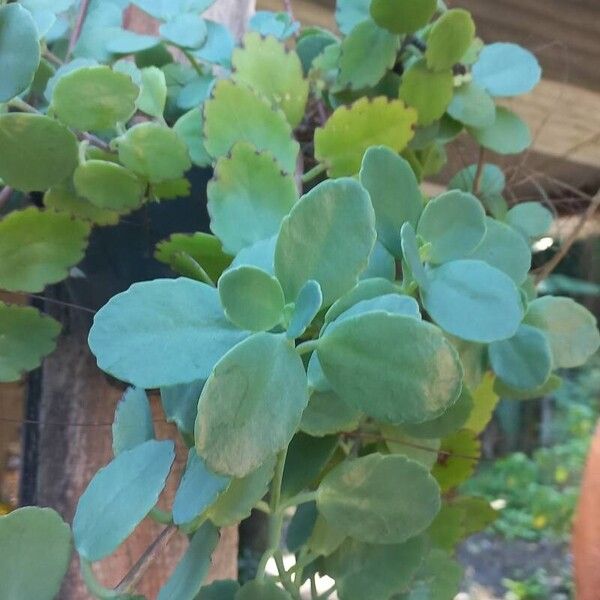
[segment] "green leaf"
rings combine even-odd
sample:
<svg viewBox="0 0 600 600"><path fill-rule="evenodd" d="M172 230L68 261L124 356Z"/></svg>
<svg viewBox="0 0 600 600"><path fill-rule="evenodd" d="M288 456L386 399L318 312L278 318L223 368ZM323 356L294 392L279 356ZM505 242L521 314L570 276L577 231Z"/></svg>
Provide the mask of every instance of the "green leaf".
<svg viewBox="0 0 600 600"><path fill-rule="evenodd" d="M422 126L428 125L441 118L453 98L453 76L451 70L434 71L428 68L424 58L412 64L404 73L399 91L399 97L405 101L407 105L416 109L418 117L417 123Z"/></svg>
<svg viewBox="0 0 600 600"><path fill-rule="evenodd" d="M491 420L494 410L499 400L498 396L495 392L495 380L494 375L488 372L484 377L479 386L472 391L473 403L473 409L468 419L464 425L464 429L471 431L475 434L479 434L483 432Z"/></svg>
<svg viewBox="0 0 600 600"><path fill-rule="evenodd" d="M508 224L518 231L522 233L527 239L532 238L534 239L539 238L546 234L552 225L554 218L552 214L548 209L538 202L523 202L514 206L509 210L506 218Z"/></svg>
<svg viewBox="0 0 600 600"><path fill-rule="evenodd" d="M523 309L519 292L515 284L505 273L478 260L458 260L449 262L429 271L430 285L420 290L423 305L435 323L450 334L465 340L488 343L508 338L515 334L523 316Z"/></svg>
<svg viewBox="0 0 600 600"><path fill-rule="evenodd" d="M288 550L295 553L305 545L309 538L314 528L317 518L316 502L312 501L297 506L285 533L285 543Z"/></svg>
<svg viewBox="0 0 600 600"><path fill-rule="evenodd" d="M30 13L19 4L10 4L0 7L0 56L2 56L2 77L0 81L0 102L6 102L25 91L32 82L40 61L40 48L37 27Z"/></svg>
<svg viewBox="0 0 600 600"><path fill-rule="evenodd" d="M600 339L596 319L588 310L571 299L563 297L545 296L532 301L529 305L525 317L524 322L540 329L548 336L553 356L554 368L571 368L583 365L598 349L600 345Z"/></svg>
<svg viewBox="0 0 600 600"><path fill-rule="evenodd" d="M450 69L454 64L458 63L469 48L474 39L475 33L475 25L469 12L462 9L452 9L447 11L435 22L430 31L427 40L427 48L425 54L428 66L435 70L443 70Z"/></svg>
<svg viewBox="0 0 600 600"><path fill-rule="evenodd" d="M219 361L208 379L200 397L195 430L196 447L199 454L213 471L243 478L257 468L269 457L287 446L297 428L308 399L306 374L300 358L284 336L265 333L258 333L237 345Z"/></svg>
<svg viewBox="0 0 600 600"><path fill-rule="evenodd" d="M71 536L69 526L61 519L60 515L50 508L26 507L16 510L0 518L0 544L5 550L0 566L0 579L2 583L2 594L6 599L25 600L52 600L58 594L62 580L67 571L71 556Z"/></svg>
<svg viewBox="0 0 600 600"><path fill-rule="evenodd" d="M57 282L67 277L69 268L79 262L84 254L90 229L89 224L72 218L66 214L30 207L26 209L11 212L0 221L0 288L8 291L41 292L46 285Z"/></svg>
<svg viewBox="0 0 600 600"><path fill-rule="evenodd" d="M482 241L469 256L469 258L481 260L507 274L518 286L526 280L531 264L531 252L529 246L522 236L510 226L491 218L486 217L486 232Z"/></svg>
<svg viewBox="0 0 600 600"><path fill-rule="evenodd" d="M236 594L240 587L239 582L232 580L219 580L201 588L201 590L194 600L234 600Z"/></svg>
<svg viewBox="0 0 600 600"><path fill-rule="evenodd" d="M481 451L481 443L473 432L466 429L463 429L442 440L438 461L432 470L432 474L438 482L442 492L446 492L462 483L473 474Z"/></svg>
<svg viewBox="0 0 600 600"><path fill-rule="evenodd" d="M187 465L174 499L173 506L173 520L176 525L181 525L194 520L212 505L218 497L229 485L231 481L229 477L214 474L208 469L193 447L188 452Z"/></svg>
<svg viewBox="0 0 600 600"><path fill-rule="evenodd" d="M394 256L398 257L402 255L400 229L405 222L409 222L415 228L423 207L422 197L417 180L408 162L390 149L384 146L370 147L365 153L360 171L360 182L368 192L375 212L377 233L379 240Z"/></svg>
<svg viewBox="0 0 600 600"><path fill-rule="evenodd" d="M163 71L154 66L150 66L141 70L142 82L142 90L137 102L138 109L150 116L157 118L162 117L164 111L167 95L167 89L165 76Z"/></svg>
<svg viewBox="0 0 600 600"><path fill-rule="evenodd" d="M496 107L496 114L494 122L490 125L482 128L469 128L470 133L480 145L499 154L517 154L523 151L530 146L532 140L530 131L526 123L515 113L504 107Z"/></svg>
<svg viewBox="0 0 600 600"><path fill-rule="evenodd" d="M135 175L121 166L112 162L97 160L89 160L77 167L74 173L73 181L76 193L99 208L125 213L137 208L143 204L145 187L142 181Z"/></svg>
<svg viewBox="0 0 600 600"><path fill-rule="evenodd" d="M226 252L234 254L258 241L271 237L278 232L283 219L289 212L298 198L297 188L292 176L281 172L280 167L270 152L257 152L255 148L247 143L239 143L234 146L230 155L219 159L216 164L214 178L207 186L208 208L211 219L211 229L223 243ZM240 222L244 223L243 227L238 226Z"/></svg>
<svg viewBox="0 0 600 600"><path fill-rule="evenodd" d="M314 391L311 396L307 407L303 412L300 429L311 436L320 437L331 434L355 430L361 419L362 413L346 403L334 391Z"/></svg>
<svg viewBox="0 0 600 600"><path fill-rule="evenodd" d="M399 37L380 27L370 18L356 25L342 42L341 47L338 82L339 86L357 90L375 86L390 69L394 66L400 43Z"/></svg>
<svg viewBox="0 0 600 600"><path fill-rule="evenodd" d="M40 365L43 357L53 351L56 346L56 339L60 332L60 324L52 318L42 314L34 308L22 306L11 305L0 302L0 382L18 381L24 372L32 370Z"/></svg>
<svg viewBox="0 0 600 600"><path fill-rule="evenodd" d="M472 71L473 79L493 96L509 97L527 93L533 89L540 81L542 72L539 63L533 54L518 45L510 43L493 43L485 46L481 52L478 60L473 66Z"/></svg>
<svg viewBox="0 0 600 600"><path fill-rule="evenodd" d="M346 538L345 532L338 530L330 525L321 514L317 514L315 522L306 546L311 553L315 555L327 557L337 550L337 549Z"/></svg>
<svg viewBox="0 0 600 600"><path fill-rule="evenodd" d="M431 200L427 203L419 220L417 234L430 244L429 251L429 259L435 263L442 263L466 257L477 247L484 238L486 231L485 211L477 198L469 193L456 190L450 190Z"/></svg>
<svg viewBox="0 0 600 600"><path fill-rule="evenodd" d="M0 116L0 148L10 148L10 152L0 152L0 177L5 184L24 192L45 190L69 177L77 166L78 156L77 140L73 133L56 121L45 116L19 113L9 113Z"/></svg>
<svg viewBox="0 0 600 600"><path fill-rule="evenodd" d="M186 551L176 568L157 596L157 600L188 600L197 596L211 565L211 556L217 545L219 538L219 531L210 523L204 523L194 534Z"/></svg>
<svg viewBox="0 0 600 600"><path fill-rule="evenodd" d="M475 193L489 212L497 219L503 220L506 216L508 207L505 201L501 195L505 187L505 177L503 172L497 165L485 163L481 171L481 175L479 182L478 190L474 190L474 182L477 171L477 165L471 165L458 172L450 181L448 185L448 189L459 189L465 192Z"/></svg>
<svg viewBox="0 0 600 600"><path fill-rule="evenodd" d="M107 465L97 472L80 498L73 522L73 533L76 547L80 555L90 561L97 561L112 553L133 531L156 503L165 483L175 456L173 442L150 440L120 454Z"/></svg>
<svg viewBox="0 0 600 600"><path fill-rule="evenodd" d="M237 523L250 515L252 509L257 502L264 497L267 492L269 483L272 479L276 460L275 456L271 456L256 470L245 477L240 479L233 479L230 485L221 495L213 506L207 511L207 515L214 524L220 527L228 526Z"/></svg>
<svg viewBox="0 0 600 600"><path fill-rule="evenodd" d="M419 464L398 455L371 454L365 457L344 461L325 477L318 488L317 505L319 511L331 525L359 541L377 544L391 544L404 542L427 528L440 508L439 488L427 470Z"/></svg>
<svg viewBox="0 0 600 600"><path fill-rule="evenodd" d="M527 390L518 389L507 385L497 378L494 382L494 392L503 399L516 400L526 400L542 398L551 394L562 386L562 380L559 376L552 374L545 383L541 386Z"/></svg>
<svg viewBox="0 0 600 600"><path fill-rule="evenodd" d="M399 454L420 464L430 471L437 459L437 455L440 445L440 439L436 438L416 438L406 433L398 425L381 424L381 432L385 445L392 454Z"/></svg>
<svg viewBox="0 0 600 600"><path fill-rule="evenodd" d="M496 109L494 101L488 93L481 87L474 82L466 82L455 90L452 100L448 106L447 112L451 117L467 126L479 128L490 126L494 122Z"/></svg>
<svg viewBox="0 0 600 600"><path fill-rule="evenodd" d="M417 423L435 418L455 402L459 395L462 381L462 370L457 354L438 329L430 323L423 322L411 317L381 312L363 314L350 318L327 330L319 342L317 353L325 375L338 395L357 409L381 421L396 423L401 421ZM410 343L399 343L398 340L410 340Z"/></svg>
<svg viewBox="0 0 600 600"><path fill-rule="evenodd" d="M225 271L219 280L218 287L220 298L227 318L235 325L242 329L253 331L266 331L271 329L282 321L285 302L283 292L277 279L258 268L249 266L242 266Z"/></svg>
<svg viewBox="0 0 600 600"><path fill-rule="evenodd" d="M204 117L201 108L195 108L184 114L178 119L173 127L173 129L182 141L186 144L190 158L193 164L200 166L209 166L213 161L204 146L203 137Z"/></svg>
<svg viewBox="0 0 600 600"><path fill-rule="evenodd" d="M377 145L385 145L397 152L401 152L412 138L414 134L413 128L417 119L417 114L414 109L406 107L402 100L389 100L383 96L374 99L362 98L348 107L342 106L336 109L324 126L315 130L315 158L326 165L330 177L334 178L358 173L364 154L369 147Z"/></svg>
<svg viewBox="0 0 600 600"><path fill-rule="evenodd" d="M296 44L296 51L302 64L304 75L308 74L313 66L313 61L322 54L326 47L337 43L337 38L331 33L323 29L313 28L310 33L304 33L298 40Z"/></svg>
<svg viewBox="0 0 600 600"><path fill-rule="evenodd" d="M334 181L325 181L303 196L282 223L275 252L275 269L288 301L294 301L303 285L311 278L320 284L323 295L323 304L327 306L357 283L359 275L366 267L376 239L374 212L368 194L360 184L348 178L344 178Z"/></svg>
<svg viewBox="0 0 600 600"><path fill-rule="evenodd" d="M118 149L119 159L123 166L153 183L157 183L162 181L181 178L187 170L191 167L191 163L186 145L178 136L175 131L156 123L148 122L136 125L127 131L125 135L116 140Z"/></svg>
<svg viewBox="0 0 600 600"><path fill-rule="evenodd" d="M384 27L396 33L412 33L425 26L434 14L437 7L437 0L420 0L416 2L413 0L372 0L370 8L370 12L374 20L382 27Z"/></svg>
<svg viewBox="0 0 600 600"><path fill-rule="evenodd" d="M276 585L273 581L267 580L252 580L242 586L242 588L235 594L235 600L291 600L292 598L286 591Z"/></svg>
<svg viewBox="0 0 600 600"><path fill-rule="evenodd" d="M299 146L292 136L292 130L281 110L274 110L268 101L255 93L248 86L228 80L221 80L214 87L211 96L206 102L204 108L204 122L205 148L215 159L227 154L238 141L250 142L258 151L269 151L273 154L283 170L289 173L295 172ZM231 118L231 114L237 114L236 120Z"/></svg>
<svg viewBox="0 0 600 600"><path fill-rule="evenodd" d="M329 462L338 444L338 436L313 437L299 431L290 442L287 452L282 482L281 495L283 499L288 499L308 488L312 487L319 475Z"/></svg>
<svg viewBox="0 0 600 600"><path fill-rule="evenodd" d="M129 75L114 71L106 66L90 66L77 69L62 76L55 85L52 97L52 109L58 118L67 125L76 129L98 131L114 128L117 123L123 123L129 120L136 110L136 101L140 91Z"/></svg>
<svg viewBox="0 0 600 600"><path fill-rule="evenodd" d="M189 12L187 13L178 14L159 26L159 33L165 40L180 47L193 49L200 48L206 40L208 35L206 23L201 17L195 14Z"/></svg>
<svg viewBox="0 0 600 600"><path fill-rule="evenodd" d="M216 237L206 233L197 232L192 234L177 233L157 244L154 256L159 261L172 266L176 257L179 253L185 253L198 263L213 281L217 280L223 272L231 263L232 257L224 253L221 243Z"/></svg>
<svg viewBox="0 0 600 600"><path fill-rule="evenodd" d="M308 280L302 287L299 292L294 305L294 310L287 331L287 338L293 339L300 337L310 325L320 309L323 302L323 297L320 285L316 280Z"/></svg>
<svg viewBox="0 0 600 600"><path fill-rule="evenodd" d="M443 550L433 549L425 560L410 591L399 596L397 600L451 600L459 591L463 576L463 568Z"/></svg>
<svg viewBox="0 0 600 600"><path fill-rule="evenodd" d="M125 393L116 408L114 421L112 426L113 452L115 456L125 451L133 448L147 441L155 438L153 418L149 401L144 390L137 388L129 388Z"/></svg>
<svg viewBox="0 0 600 600"><path fill-rule="evenodd" d="M183 278L175 279L161 279L134 284L126 291L115 296L96 314L89 338L90 348L97 358L99 367L117 378L144 389L168 386L207 378L216 362L231 348L245 338L248 334L230 326L223 314L216 289L202 283Z"/></svg>
<svg viewBox="0 0 600 600"><path fill-rule="evenodd" d="M308 97L309 85L303 76L302 66L296 53L287 49L284 45L272 36L264 37L257 33L251 32L245 35L242 41L242 47L235 49L232 56L233 80L248 85L260 95L267 99L275 108L280 108L284 113L290 125L294 127L299 125L303 118Z"/></svg>
<svg viewBox="0 0 600 600"><path fill-rule="evenodd" d="M348 538L334 554L327 559L327 571L336 581L339 597L345 600L388 600L393 593L404 589L409 586L423 559L426 547L423 537L416 537L401 544L367 544Z"/></svg>
<svg viewBox="0 0 600 600"><path fill-rule="evenodd" d="M552 370L552 354L548 339L544 332L536 328L522 324L512 338L492 343L489 347L489 358L491 367L497 376L509 386L523 390L542 386L549 376Z"/></svg>
<svg viewBox="0 0 600 600"><path fill-rule="evenodd" d="M192 383L161 387L160 392L162 405L167 421L175 424L189 445L193 445L193 438L195 421L197 413L198 400L205 382L203 379Z"/></svg>
<svg viewBox="0 0 600 600"><path fill-rule="evenodd" d="M369 17L369 10L370 0L337 0L336 5L335 17L339 30L345 35L349 34L354 27Z"/></svg>
<svg viewBox="0 0 600 600"><path fill-rule="evenodd" d="M78 196L71 179L50 188L45 194L43 200L46 207L59 212L63 212L73 217L87 221L99 226L114 225L118 223L120 216L118 212L99 208L87 200Z"/></svg>
<svg viewBox="0 0 600 600"><path fill-rule="evenodd" d="M429 281L423 265L415 232L411 224L407 222L401 227L401 242L404 261L403 264L403 274L405 279L409 280L413 278L422 289L429 285Z"/></svg>

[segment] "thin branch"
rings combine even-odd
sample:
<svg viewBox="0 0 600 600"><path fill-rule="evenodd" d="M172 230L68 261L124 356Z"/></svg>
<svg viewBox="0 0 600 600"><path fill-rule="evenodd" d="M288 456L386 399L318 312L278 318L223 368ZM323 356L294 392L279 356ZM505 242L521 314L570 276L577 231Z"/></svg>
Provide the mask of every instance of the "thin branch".
<svg viewBox="0 0 600 600"><path fill-rule="evenodd" d="M472 192L475 196L479 193L480 189L485 157L485 150L483 146L480 146L479 149L478 160L474 177L472 187Z"/></svg>
<svg viewBox="0 0 600 600"><path fill-rule="evenodd" d="M66 56L67 60L71 55L80 37L90 4L90 0L81 0L79 9L73 30L70 37Z"/></svg>
<svg viewBox="0 0 600 600"><path fill-rule="evenodd" d="M47 48L43 50L43 56L50 62L51 62L57 66L61 67L64 63L62 60L48 49Z"/></svg>
<svg viewBox="0 0 600 600"><path fill-rule="evenodd" d="M5 186L0 192L0 209L8 202L11 196L13 189L9 186Z"/></svg>
<svg viewBox="0 0 600 600"><path fill-rule="evenodd" d="M568 252L577 239L586 222L592 218L600 205L600 189L593 198L590 204L577 223L567 238L563 243L558 251L536 274L534 283L538 284L552 273Z"/></svg>
<svg viewBox="0 0 600 600"><path fill-rule="evenodd" d="M283 0L283 2L284 8L287 13L292 21L294 20L294 17L292 4L292 0Z"/></svg>

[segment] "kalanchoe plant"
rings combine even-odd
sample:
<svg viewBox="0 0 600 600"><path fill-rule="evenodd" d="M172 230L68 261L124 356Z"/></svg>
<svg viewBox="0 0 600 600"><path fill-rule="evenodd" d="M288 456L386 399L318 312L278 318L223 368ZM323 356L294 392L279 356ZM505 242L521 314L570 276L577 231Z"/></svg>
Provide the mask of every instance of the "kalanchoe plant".
<svg viewBox="0 0 600 600"><path fill-rule="evenodd" d="M64 45L58 24L41 32L42 14L59 24L63 17L39 12L37 1L0 7L0 48L10 48L15 35L30 41L25 60L6 54L9 77L0 83L7 112L0 117L0 141L12 151L0 154L0 178L16 191L45 190L45 207L10 212L0 223L0 287L33 293L62 278L81 257L90 225L107 225L146 202L188 192L186 173L192 164L215 167L207 192L212 234L177 234L159 244L155 255L182 277L136 283L97 312L88 342L102 370L132 385L117 408L113 429L114 460L97 473L80 499L73 523L73 540L90 593L98 598L132 598L134 576L116 590L105 589L94 577L91 564L111 554L147 515L190 537L189 549L159 594L158 599L299 599L299 587L317 573L331 576L340 599L451 599L458 589L462 571L452 556L455 543L494 520L493 512L483 500L452 491L471 474L479 454L478 436L489 420L498 397L521 399L543 395L561 383L554 371L581 365L598 347L600 339L593 316L571 299L538 295L531 275L531 243L548 231L553 215L537 202L509 207L503 197L504 177L499 167L481 162L457 173L444 193L430 199L419 184L444 164L447 143L463 132L496 153L519 153L531 143L527 125L493 99L526 93L538 83L541 70L532 54L512 44L483 45L468 12L430 0L339 0L336 14L340 35L317 28L300 29L288 14L258 13L238 47L224 29L197 16L211 2L140 0L134 3L161 22L158 36L137 35L120 28L121 3L97 2L68 61L55 70L38 53L52 59ZM53 598L69 560L69 531L53 511L26 508L0 519L0 544L11 544L11 562L0 562L0 580L20 598ZM269 514L269 545L251 582L222 581L202 586L221 527L237 523L255 507ZM19 349L1 353L0 374L6 380L35 365L49 349L58 325L30 309L1 306L0 332ZM164 411L189 448L187 464L169 514L155 509L174 459L174 441L156 440L146 390L159 388ZM175 64L166 50L175 45L190 64ZM56 561L32 561L52 544ZM284 546L297 557L287 570L281 556ZM283 540L284 514L295 511ZM273 559L279 575L266 575L268 560ZM36 110L23 97L38 98ZM24 342L23 330L37 332Z"/></svg>

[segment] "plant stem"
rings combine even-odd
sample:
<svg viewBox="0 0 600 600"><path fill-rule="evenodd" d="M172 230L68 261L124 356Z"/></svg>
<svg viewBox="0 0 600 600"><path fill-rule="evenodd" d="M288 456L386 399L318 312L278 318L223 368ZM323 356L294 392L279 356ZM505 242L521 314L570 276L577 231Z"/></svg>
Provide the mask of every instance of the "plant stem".
<svg viewBox="0 0 600 600"><path fill-rule="evenodd" d="M113 589L107 588L98 582L92 568L91 563L83 558L80 558L80 571L85 584L91 594L96 598L100 600L107 600L119 597L120 594Z"/></svg>
<svg viewBox="0 0 600 600"><path fill-rule="evenodd" d="M196 59L188 50L178 46L176 46L185 56L187 58L191 65L199 76L204 76L205 74L201 66Z"/></svg>
<svg viewBox="0 0 600 600"><path fill-rule="evenodd" d="M280 550L276 550L273 555L278 571L281 583L284 587L290 594L295 600L301 600L301 597L295 585L294 584L288 571L286 571L284 563L282 554Z"/></svg>
<svg viewBox="0 0 600 600"><path fill-rule="evenodd" d="M284 502L280 504L281 511L291 507L310 502L315 501L317 496L317 491L311 491L309 492L303 492L296 495Z"/></svg>
<svg viewBox="0 0 600 600"><path fill-rule="evenodd" d="M318 164L303 175L301 179L303 183L307 183L311 181L317 177L324 172L327 168L325 164L322 163Z"/></svg>
<svg viewBox="0 0 600 600"><path fill-rule="evenodd" d="M480 189L481 181L483 173L483 169L485 156L485 150L483 146L480 146L479 149L478 160L474 177L472 187L472 192L475 196L479 193Z"/></svg>
<svg viewBox="0 0 600 600"><path fill-rule="evenodd" d="M309 353L313 351L317 348L318 344L318 340L309 340L300 344L295 348L297 352L301 355Z"/></svg>
<svg viewBox="0 0 600 600"><path fill-rule="evenodd" d="M324 600L328 598L331 594L335 592L337 588L336 583L333 583L330 587L321 594L317 596L317 600Z"/></svg>
<svg viewBox="0 0 600 600"><path fill-rule="evenodd" d="M43 52L43 56L50 62L54 63L57 66L61 66L65 63L62 60L49 50L46 48Z"/></svg>
<svg viewBox="0 0 600 600"><path fill-rule="evenodd" d="M69 39L68 49L66 55L67 60L71 55L80 37L87 14L89 8L90 0L81 0L80 6L78 12L73 30Z"/></svg>
<svg viewBox="0 0 600 600"><path fill-rule="evenodd" d="M19 98L12 98L8 103L8 107L15 108L21 111L34 114L38 114L39 112L38 110L26 102Z"/></svg>

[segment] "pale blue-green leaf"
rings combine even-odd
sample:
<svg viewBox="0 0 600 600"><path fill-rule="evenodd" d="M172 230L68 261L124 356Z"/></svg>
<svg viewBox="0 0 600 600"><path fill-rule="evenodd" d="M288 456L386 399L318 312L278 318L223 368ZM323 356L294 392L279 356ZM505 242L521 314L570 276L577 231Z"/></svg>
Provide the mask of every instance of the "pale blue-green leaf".
<svg viewBox="0 0 600 600"><path fill-rule="evenodd" d="M467 126L478 127L485 127L491 125L495 118L495 103L489 94L481 87L473 82L467 82L455 90L453 98L447 109L448 114L454 119L462 123Z"/></svg>
<svg viewBox="0 0 600 600"><path fill-rule="evenodd" d="M428 287L420 289L423 305L435 323L447 332L465 340L488 343L508 338L515 334L523 316L523 308L519 292L514 282L505 273L479 260L459 260L449 262L428 272L430 282Z"/></svg>
<svg viewBox="0 0 600 600"><path fill-rule="evenodd" d="M496 117L494 121L491 125L481 128L468 128L469 132L481 146L492 151L502 155L511 154L517 154L523 151L530 146L532 140L529 128L525 122L515 113L504 107L496 107Z"/></svg>
<svg viewBox="0 0 600 600"><path fill-rule="evenodd" d="M115 417L112 427L113 444L113 452L115 456L155 437L153 419L150 405L145 390L137 388L129 388L125 393L116 408Z"/></svg>
<svg viewBox="0 0 600 600"><path fill-rule="evenodd" d="M472 71L473 79L493 96L509 97L524 94L532 90L539 82L541 78L541 68L536 58L532 53L518 45L510 43L493 43L485 46L481 52L478 60L473 66Z"/></svg>
<svg viewBox="0 0 600 600"><path fill-rule="evenodd" d="M217 290L205 284L184 278L174 279L162 279L134 284L128 290L114 297L96 314L89 338L90 348L97 358L100 368L120 379L145 389L168 386L207 378L216 362L232 347L249 335L233 327L227 320L221 308Z"/></svg>
<svg viewBox="0 0 600 600"><path fill-rule="evenodd" d="M161 20L169 20L182 13L202 13L213 4L216 0L136 0L131 2L150 15Z"/></svg>
<svg viewBox="0 0 600 600"><path fill-rule="evenodd" d="M314 528L317 517L316 503L312 501L297 506L293 516L290 521L286 531L285 540L286 546L289 551L296 553L308 540Z"/></svg>
<svg viewBox="0 0 600 600"><path fill-rule="evenodd" d="M489 347L489 358L491 367L495 373L502 381L510 386L523 390L539 387L548 379L552 370L552 355L550 345L547 337L541 329L522 324L512 338L492 343Z"/></svg>
<svg viewBox="0 0 600 600"><path fill-rule="evenodd" d="M300 429L312 436L318 437L343 432L353 431L358 425L362 417L362 413L345 402L334 391L314 391L311 395L308 406L303 412Z"/></svg>
<svg viewBox="0 0 600 600"><path fill-rule="evenodd" d="M552 225L554 218L552 213L540 203L531 201L520 203L512 207L508 212L506 218L508 224L521 233L528 239L532 238L534 239L539 238L546 234Z"/></svg>
<svg viewBox="0 0 600 600"><path fill-rule="evenodd" d="M316 280L308 280L302 287L299 292L295 302L294 309L287 331L287 338L294 339L301 336L310 324L322 306L323 298L320 286Z"/></svg>
<svg viewBox="0 0 600 600"><path fill-rule="evenodd" d="M428 255L429 260L434 263L441 263L466 257L478 246L485 236L486 230L485 212L479 200L470 193L457 190L450 190L431 200L427 203L419 220L417 234L430 244Z"/></svg>
<svg viewBox="0 0 600 600"><path fill-rule="evenodd" d="M178 429L186 439L186 441L191 440L193 445L194 426L197 413L198 401L205 382L204 379L186 384L182 384L165 387L161 387L160 392L163 409L168 422L174 422Z"/></svg>
<svg viewBox="0 0 600 600"><path fill-rule="evenodd" d="M129 54L138 52L152 48L160 43L160 38L155 36L136 33L125 29L116 29L106 41L106 49L109 53L116 54Z"/></svg>
<svg viewBox="0 0 600 600"><path fill-rule="evenodd" d="M379 240L377 240L371 253L367 267L361 274L359 278L361 280L376 278L383 278L393 282L396 276L396 262L394 257L383 245Z"/></svg>
<svg viewBox="0 0 600 600"><path fill-rule="evenodd" d="M0 565L1 597L6 600L51 600L57 596L63 577L67 571L71 555L71 535L69 527L55 511L49 508L24 507L0 517L0 545L4 550Z"/></svg>
<svg viewBox="0 0 600 600"><path fill-rule="evenodd" d="M121 31L122 21L123 17L122 10L118 5L112 2L98 2L93 5L87 15L78 41L73 51L73 56L81 58L93 58L100 62L107 62L111 60L112 54L106 48L106 43L112 36Z"/></svg>
<svg viewBox="0 0 600 600"><path fill-rule="evenodd" d="M264 36L272 36L282 41L287 39L298 32L300 25L297 21L293 20L287 12L257 11L251 18L249 24L249 29L259 33Z"/></svg>
<svg viewBox="0 0 600 600"><path fill-rule="evenodd" d="M421 288L427 287L429 283L419 252L419 248L415 232L411 224L407 222L401 227L401 240L404 262L403 264L408 267L410 276L414 279ZM407 279L407 273L404 273L404 279Z"/></svg>
<svg viewBox="0 0 600 600"><path fill-rule="evenodd" d="M437 460L441 442L440 438L420 438L413 436L405 431L406 429L410 430L412 426L408 426L404 430L400 425L380 424L380 430L385 443L390 453L404 456L422 465L427 469L431 471Z"/></svg>
<svg viewBox="0 0 600 600"><path fill-rule="evenodd" d="M31 10L31 15L36 25L39 39L42 40L55 24L57 19L56 15L53 11L46 9L40 9L38 10Z"/></svg>
<svg viewBox="0 0 600 600"><path fill-rule="evenodd" d="M328 326L327 331L331 331L333 327L338 325L348 319L366 313L381 312L389 314L395 314L412 317L420 320L421 316L418 303L413 297L394 293L379 296L371 299L360 301L343 313L334 321Z"/></svg>
<svg viewBox="0 0 600 600"><path fill-rule="evenodd" d="M221 24L210 20L206 20L207 32L207 39L201 48L193 53L194 55L204 61L217 64L226 67L230 67L231 63L231 58L235 42L233 36L227 28Z"/></svg>
<svg viewBox="0 0 600 600"><path fill-rule="evenodd" d="M203 129L203 114L201 108L194 108L180 117L172 128L182 140L186 144L191 161L198 166L208 166L212 163L212 159L204 147L202 135Z"/></svg>
<svg viewBox="0 0 600 600"><path fill-rule="evenodd" d="M282 223L275 252L275 270L288 300L294 301L305 282L314 278L322 288L324 306L328 306L357 283L360 274L366 267L376 239L375 217L368 193L358 182L348 177L323 182L302 197Z"/></svg>
<svg viewBox="0 0 600 600"><path fill-rule="evenodd" d="M201 514L213 504L221 493L229 486L231 478L211 473L197 453L194 447L189 450L186 468L174 498L173 507L173 522L178 525L190 522Z"/></svg>
<svg viewBox="0 0 600 600"><path fill-rule="evenodd" d="M195 77L186 83L182 88L177 96L176 102L178 107L184 110L192 109L201 105L209 96L215 81L213 74L203 74L205 75Z"/></svg>
<svg viewBox="0 0 600 600"><path fill-rule="evenodd" d="M160 25L159 30L160 35L166 40L171 43L184 48L195 49L200 48L207 38L207 27L205 21L199 15L188 13L183 13L175 16L166 22Z"/></svg>
<svg viewBox="0 0 600 600"><path fill-rule="evenodd" d="M194 534L184 555L169 579L161 589L156 600L190 600L196 597L199 591L211 565L211 556L217 545L219 538L218 529L210 523L204 523Z"/></svg>
<svg viewBox="0 0 600 600"><path fill-rule="evenodd" d="M313 352L309 360L307 371L309 390L312 394L313 391L325 392L332 391L331 385L327 380L321 366L316 352Z"/></svg>
<svg viewBox="0 0 600 600"><path fill-rule="evenodd" d="M366 19L370 18L369 5L370 7L370 0L337 0L335 18L339 29L342 33L347 35L355 26Z"/></svg>
<svg viewBox="0 0 600 600"><path fill-rule="evenodd" d="M275 249L277 241L277 235L261 240L244 248L236 255L229 268L236 268L243 265L248 265L257 267L270 274L274 274L275 270L274 265L274 261Z"/></svg>
<svg viewBox="0 0 600 600"><path fill-rule="evenodd" d="M504 173L497 165L485 163L480 174L478 189L474 191L474 186L475 176L477 172L477 165L475 164L469 166L456 173L448 184L448 189L458 189L465 192L474 193L482 202L488 212L497 219L504 219L508 209L508 207L501 195L504 190L506 181Z"/></svg>
<svg viewBox="0 0 600 600"><path fill-rule="evenodd" d="M483 261L507 274L519 285L526 280L531 264L531 252L529 246L522 236L512 227L487 216L486 221L486 233L482 241L469 256L470 258Z"/></svg>
<svg viewBox="0 0 600 600"><path fill-rule="evenodd" d="M412 169L407 161L385 146L370 147L364 155L359 176L361 184L369 193L376 217L376 226L379 239L384 246L398 258L402 255L400 232L402 226L406 221L416 228L423 206L422 197L417 180Z"/></svg>
<svg viewBox="0 0 600 600"><path fill-rule="evenodd" d="M107 465L97 472L80 498L73 522L73 533L76 547L80 555L90 561L97 561L110 554L128 537L156 503L165 483L175 456L173 442L150 440L120 454Z"/></svg>
<svg viewBox="0 0 600 600"><path fill-rule="evenodd" d="M307 378L301 358L284 335L258 333L238 344L217 363L201 394L195 430L196 449L213 471L242 478L259 467L266 459L287 446L299 425L302 413L308 402Z"/></svg>

